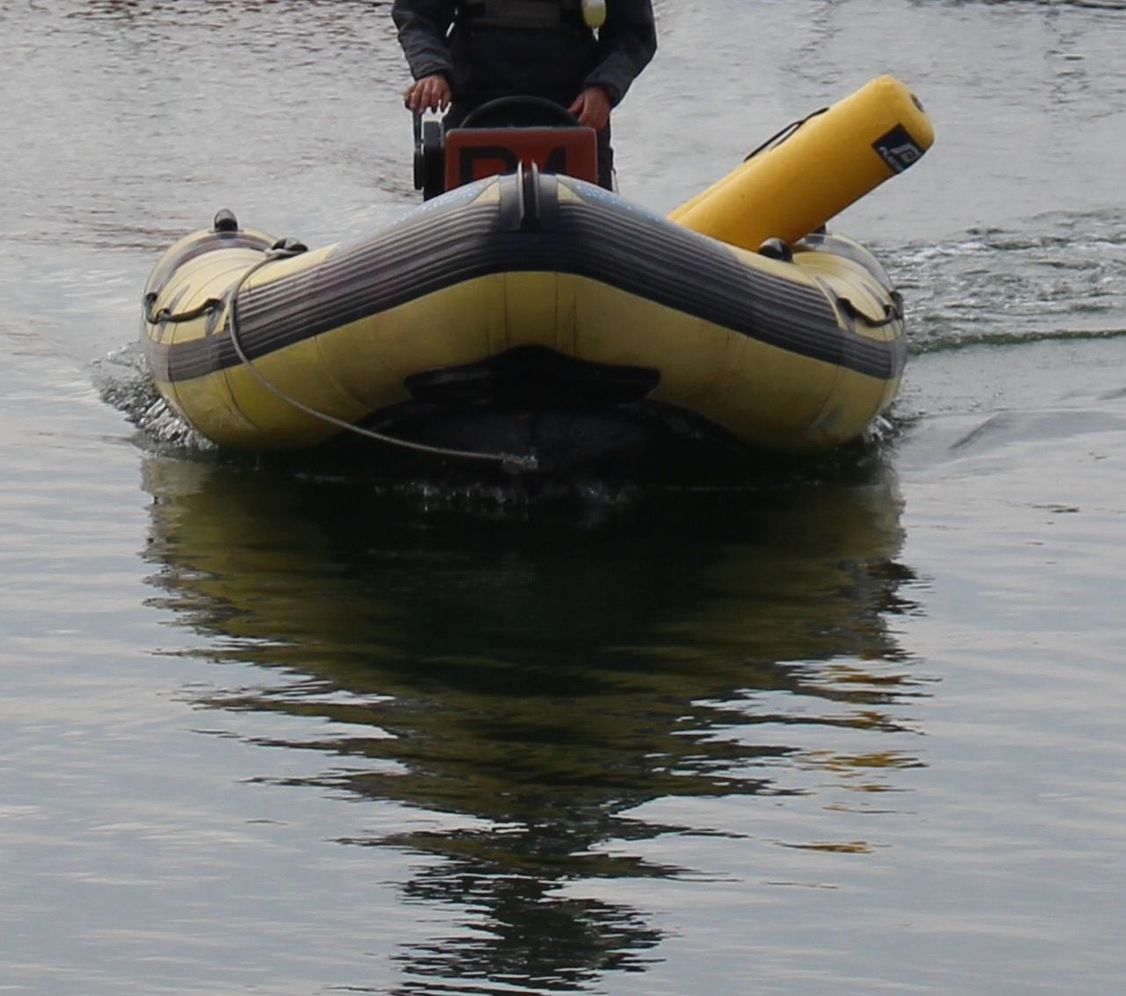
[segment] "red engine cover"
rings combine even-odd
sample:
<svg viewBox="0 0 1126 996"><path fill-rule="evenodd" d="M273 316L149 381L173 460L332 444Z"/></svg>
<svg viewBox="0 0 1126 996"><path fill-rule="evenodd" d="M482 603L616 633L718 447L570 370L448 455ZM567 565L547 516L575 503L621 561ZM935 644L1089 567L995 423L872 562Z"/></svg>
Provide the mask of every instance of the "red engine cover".
<svg viewBox="0 0 1126 996"><path fill-rule="evenodd" d="M594 183L598 180L596 132L590 128L510 127L490 129L453 129L445 134L445 189L449 190L487 176L515 172L519 164L535 164L543 173L561 173Z"/></svg>

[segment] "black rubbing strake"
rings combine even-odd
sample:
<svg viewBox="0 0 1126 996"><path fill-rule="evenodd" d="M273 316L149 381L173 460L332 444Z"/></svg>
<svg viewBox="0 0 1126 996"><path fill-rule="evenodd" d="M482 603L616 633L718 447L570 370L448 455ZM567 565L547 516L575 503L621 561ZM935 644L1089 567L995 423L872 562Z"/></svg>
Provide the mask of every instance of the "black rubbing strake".
<svg viewBox="0 0 1126 996"><path fill-rule="evenodd" d="M543 176L544 226L537 231L522 231L512 209L515 177L501 180L502 202L458 202L421 212L374 238L341 247L314 267L240 294L240 338L248 356L257 358L345 324L403 305L458 283L503 272L557 272L583 276L797 354L840 365L884 380L899 374L905 358L905 343L884 343L840 330L833 305L819 289L781 280L748 267L723 245L601 195L595 203L556 200L556 179ZM227 336L219 334L169 347L147 339L150 366L160 379L186 381L239 363Z"/></svg>

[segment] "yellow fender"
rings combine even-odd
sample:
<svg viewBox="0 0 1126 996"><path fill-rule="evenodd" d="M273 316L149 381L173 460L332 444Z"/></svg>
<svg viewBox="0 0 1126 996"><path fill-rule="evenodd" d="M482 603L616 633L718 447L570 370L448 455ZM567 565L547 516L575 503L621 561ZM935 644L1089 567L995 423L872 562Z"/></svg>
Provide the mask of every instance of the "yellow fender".
<svg viewBox="0 0 1126 996"><path fill-rule="evenodd" d="M886 180L912 166L934 142L934 128L922 105L905 84L890 76L881 76L826 110L811 116L775 145L750 157L732 172L672 212L668 218L688 228L730 244L754 251L774 236L792 244L813 231Z"/></svg>

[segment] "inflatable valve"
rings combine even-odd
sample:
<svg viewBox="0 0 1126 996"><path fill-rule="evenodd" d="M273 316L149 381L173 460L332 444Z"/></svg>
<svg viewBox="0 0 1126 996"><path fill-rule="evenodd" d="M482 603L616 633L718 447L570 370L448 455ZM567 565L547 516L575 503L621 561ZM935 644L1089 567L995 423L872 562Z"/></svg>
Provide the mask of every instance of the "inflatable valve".
<svg viewBox="0 0 1126 996"><path fill-rule="evenodd" d="M775 237L790 245L814 231L883 182L912 166L934 142L934 130L927 113L905 84L890 76L881 76L819 114L811 115L776 143L753 155L722 179L672 212L669 218L687 228L755 252L765 240Z"/></svg>
<svg viewBox="0 0 1126 996"><path fill-rule="evenodd" d="M606 16L606 11L605 0L581 0L582 13L585 24L592 29L599 28L604 24Z"/></svg>

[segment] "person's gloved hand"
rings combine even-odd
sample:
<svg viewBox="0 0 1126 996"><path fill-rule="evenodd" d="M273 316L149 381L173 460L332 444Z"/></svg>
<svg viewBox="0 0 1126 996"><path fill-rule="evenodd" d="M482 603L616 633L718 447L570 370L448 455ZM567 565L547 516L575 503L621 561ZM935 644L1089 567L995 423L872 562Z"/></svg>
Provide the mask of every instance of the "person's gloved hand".
<svg viewBox="0 0 1126 996"><path fill-rule="evenodd" d="M583 90L568 109L571 114L576 117L581 125L600 131L605 127L609 120L611 109L611 104L609 95L603 87L596 85Z"/></svg>
<svg viewBox="0 0 1126 996"><path fill-rule="evenodd" d="M444 111L449 107L452 95L449 83L444 75L437 74L421 78L410 85L403 93L403 99L406 107L416 113L421 113L427 110L434 111Z"/></svg>

